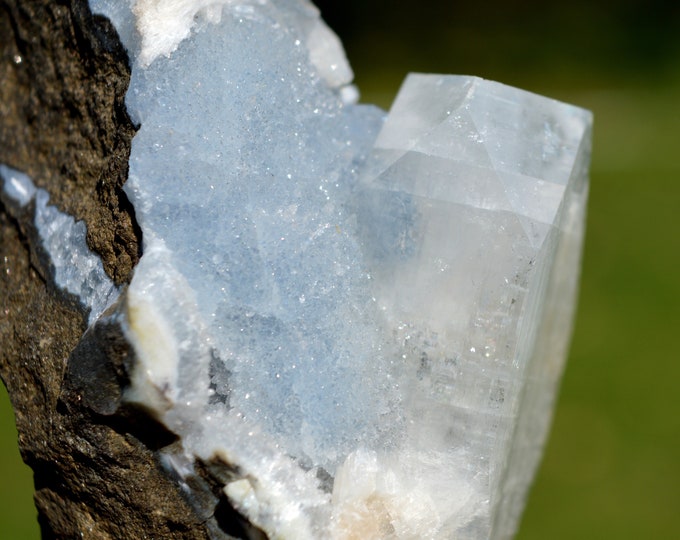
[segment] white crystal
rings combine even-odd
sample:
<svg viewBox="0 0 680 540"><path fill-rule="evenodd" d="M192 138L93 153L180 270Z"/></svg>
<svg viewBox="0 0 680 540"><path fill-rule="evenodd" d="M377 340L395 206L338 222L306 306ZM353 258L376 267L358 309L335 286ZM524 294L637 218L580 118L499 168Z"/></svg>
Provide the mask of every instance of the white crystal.
<svg viewBox="0 0 680 540"><path fill-rule="evenodd" d="M36 189L31 179L25 174L0 163L0 175L4 180L3 185L3 189L8 196L19 206L24 207L32 200L35 195Z"/></svg>
<svg viewBox="0 0 680 540"><path fill-rule="evenodd" d="M201 22L208 23L220 23L222 5L229 4L247 4L242 0L137 0L132 7L137 22L136 27L141 37L141 50L138 59L142 66L147 66L161 55L168 56L177 49L179 43L188 37L193 29Z"/></svg>
<svg viewBox="0 0 680 540"><path fill-rule="evenodd" d="M496 83L470 77L411 75L405 82L381 132L358 191L359 229L374 284L374 293L393 336L402 346L403 369L412 371L403 381L407 435L401 452L417 472L413 477L440 480L441 471L430 470L433 460L458 475L456 488L432 485L428 491L453 500L460 485L472 487L470 515L454 511L450 530L443 513L444 538L506 538L514 532L545 435L570 332L586 198L591 116L586 111ZM467 519L472 527L460 530Z"/></svg>

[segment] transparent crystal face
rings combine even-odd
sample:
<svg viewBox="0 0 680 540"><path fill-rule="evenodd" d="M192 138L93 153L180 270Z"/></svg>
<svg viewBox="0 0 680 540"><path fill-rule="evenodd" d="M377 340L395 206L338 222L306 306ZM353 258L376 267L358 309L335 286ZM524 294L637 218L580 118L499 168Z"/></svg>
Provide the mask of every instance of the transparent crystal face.
<svg viewBox="0 0 680 540"><path fill-rule="evenodd" d="M379 136L357 190L359 234L374 283L374 294L401 351L404 397L407 435L403 453L425 451L458 470L463 483L471 486L478 505L469 516L471 525L465 538L501 537L513 533L530 479L539 457L570 330L586 196L585 172L589 158L590 114L580 109L478 78L411 74L404 84ZM445 534L461 537L460 522Z"/></svg>

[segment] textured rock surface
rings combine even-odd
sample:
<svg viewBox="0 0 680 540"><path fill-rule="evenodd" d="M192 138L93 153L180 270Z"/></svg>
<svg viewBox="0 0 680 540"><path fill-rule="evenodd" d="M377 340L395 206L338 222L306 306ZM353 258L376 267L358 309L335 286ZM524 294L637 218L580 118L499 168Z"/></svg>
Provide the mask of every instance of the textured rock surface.
<svg viewBox="0 0 680 540"><path fill-rule="evenodd" d="M130 206L121 190L127 174L130 141L134 131L124 107L124 97L129 78L126 55L111 24L105 19L92 17L86 2L3 2L0 21L0 40L2 59L0 66L0 108L2 121L0 125L0 161L30 175L39 186L59 186L52 195L52 203L67 213L85 221L88 226L88 245L100 254L108 273L119 283L126 281L139 255L139 240Z"/></svg>
<svg viewBox="0 0 680 540"><path fill-rule="evenodd" d="M22 456L35 472L36 500L44 538L207 538L205 523L187 505L173 482L160 472L153 450L168 439L122 422L112 421L84 404L79 393L62 392L68 359L86 329L87 316L76 299L53 288L49 266L37 242L31 207L24 212L10 212L4 197L0 204L0 372L14 406ZM0 161L27 172L51 194L51 200L67 213L86 220L90 247L100 254L108 274L121 284L127 281L139 254L140 240L130 208L120 190L126 175L132 127L122 104L129 77L126 55L107 21L91 18L86 2L1 2L0 8Z"/></svg>

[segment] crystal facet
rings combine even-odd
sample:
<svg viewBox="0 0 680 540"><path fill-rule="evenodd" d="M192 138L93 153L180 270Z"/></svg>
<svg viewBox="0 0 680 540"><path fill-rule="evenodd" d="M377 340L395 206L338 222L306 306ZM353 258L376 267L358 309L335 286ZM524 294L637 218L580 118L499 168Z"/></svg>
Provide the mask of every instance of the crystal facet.
<svg viewBox="0 0 680 540"><path fill-rule="evenodd" d="M405 82L379 136L357 191L359 231L374 285L373 290L393 340L400 345L401 371L411 372L401 380L407 429L401 453L415 470L408 473L417 479L432 478L428 493L456 492L463 485L471 492L465 519L474 524L470 538L505 537L513 532L540 453L569 336L585 211L590 115L586 111L496 83L472 77L412 75ZM461 513L447 534L460 539ZM447 465L432 471L431 461ZM448 468L451 480L440 486Z"/></svg>

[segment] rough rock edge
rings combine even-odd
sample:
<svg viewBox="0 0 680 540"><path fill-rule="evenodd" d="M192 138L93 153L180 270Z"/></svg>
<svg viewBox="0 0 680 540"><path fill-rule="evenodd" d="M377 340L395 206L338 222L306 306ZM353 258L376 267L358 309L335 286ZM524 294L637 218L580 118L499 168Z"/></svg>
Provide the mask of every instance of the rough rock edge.
<svg viewBox="0 0 680 540"><path fill-rule="evenodd" d="M22 457L34 471L36 505L43 538L236 538L262 537L225 504L217 471L230 471L228 464L193 464L195 474L181 482L159 467L159 451L182 453L175 437L139 412L120 407L120 396L127 381L131 352L110 320L90 330L108 350L99 352L98 377L94 383L83 375L96 357L92 340L82 339L88 317L76 299L53 287L49 263L42 254L33 224L33 204L18 213L0 196L0 373L14 407ZM124 97L129 81L129 61L109 21L91 15L86 0L0 0L0 162L30 174L36 184L50 193L50 203L87 224L89 247L101 256L107 273L119 284L128 282L140 254L141 234L135 222L133 210L122 191L134 128L125 112ZM192 483L193 500L186 499L180 487Z"/></svg>
<svg viewBox="0 0 680 540"><path fill-rule="evenodd" d="M133 209L121 188L127 177L130 142L135 130L126 112L124 100L129 80L129 70L127 56L110 21L101 17L93 17L85 0L2 0L0 6L0 162L27 173L37 185L50 191L50 203L87 224L89 247L101 256L105 269L117 284L129 282L132 269L140 256L141 233L135 222Z"/></svg>

